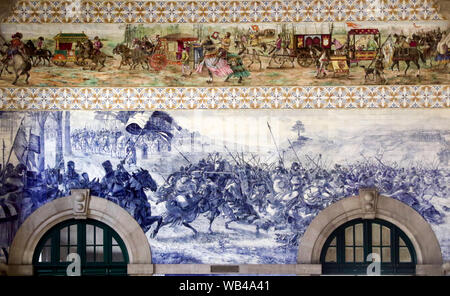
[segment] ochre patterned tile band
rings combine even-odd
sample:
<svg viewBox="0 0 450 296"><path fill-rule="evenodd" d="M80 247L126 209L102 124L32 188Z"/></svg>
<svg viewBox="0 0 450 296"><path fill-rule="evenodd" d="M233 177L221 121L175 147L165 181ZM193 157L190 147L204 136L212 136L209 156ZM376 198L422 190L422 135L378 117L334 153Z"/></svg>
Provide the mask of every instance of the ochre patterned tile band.
<svg viewBox="0 0 450 296"><path fill-rule="evenodd" d="M159 109L163 110L210 109L332 109L399 108L450 108L450 86L431 85L429 86L371 86L343 87L299 87L211 88L0 88L0 110L55 110L60 109L83 110L152 110Z"/></svg>
<svg viewBox="0 0 450 296"><path fill-rule="evenodd" d="M266 1L112 1L57 0L55 1L22 1L18 2L12 14L4 22L9 23L272 23L295 22L333 22L356 21L407 21L440 20L444 19L439 13L438 5L432 0L346 0Z"/></svg>

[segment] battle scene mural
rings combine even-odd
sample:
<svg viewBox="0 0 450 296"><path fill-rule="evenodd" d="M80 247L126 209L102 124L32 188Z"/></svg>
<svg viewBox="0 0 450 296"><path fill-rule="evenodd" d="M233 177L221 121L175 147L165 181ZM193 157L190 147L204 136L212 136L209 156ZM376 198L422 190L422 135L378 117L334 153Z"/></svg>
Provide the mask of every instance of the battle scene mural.
<svg viewBox="0 0 450 296"><path fill-rule="evenodd" d="M108 199L124 208L134 217L148 237L154 263L295 263L299 244L308 225L319 212L338 200L358 194L359 188L376 187L382 195L390 196L412 207L431 225L440 242L444 260L450 260L449 220L450 148L449 113L444 109L428 110L361 109L336 111L320 110L239 110L131 111L60 111L0 112L0 142L2 153L0 192L0 246L5 256L17 229L28 216L45 203L70 194L71 189L89 188L92 195Z"/></svg>
<svg viewBox="0 0 450 296"><path fill-rule="evenodd" d="M447 20L418 21L403 22L365 21L289 23L229 23L219 24L195 23L6 23L1 25L0 52L2 56L0 67L0 86L67 87L152 87L231 86L282 86L307 85L311 86L364 85L415 85L448 84L449 80L448 68L450 37Z"/></svg>

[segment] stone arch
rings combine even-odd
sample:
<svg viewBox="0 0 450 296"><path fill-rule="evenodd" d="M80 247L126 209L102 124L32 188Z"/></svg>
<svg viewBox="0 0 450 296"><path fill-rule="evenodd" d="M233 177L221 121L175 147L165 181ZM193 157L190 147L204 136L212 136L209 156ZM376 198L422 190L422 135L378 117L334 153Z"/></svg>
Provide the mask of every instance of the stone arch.
<svg viewBox="0 0 450 296"><path fill-rule="evenodd" d="M320 265L320 254L326 240L335 229L346 222L359 218L368 219L373 219L378 218L392 223L401 229L410 239L416 251L417 259L416 274L421 275L438 275L442 274L443 260L439 243L435 234L431 227L421 215L409 206L399 201L389 197L379 195L376 189L361 189L358 196L354 196L343 199L331 205L318 214L310 224L300 241L297 260L297 264L307 264Z"/></svg>
<svg viewBox="0 0 450 296"><path fill-rule="evenodd" d="M124 242L129 255L128 275L153 274L153 266L151 263L151 253L149 243L145 234L139 225L127 211L114 203L105 199L89 195L89 190L79 189L81 190L72 190L71 195L53 200L39 208L28 217L20 227L11 244L7 275L32 275L33 271L32 258L36 247L42 236L54 226L64 221L71 219L93 219L105 223L117 232Z"/></svg>

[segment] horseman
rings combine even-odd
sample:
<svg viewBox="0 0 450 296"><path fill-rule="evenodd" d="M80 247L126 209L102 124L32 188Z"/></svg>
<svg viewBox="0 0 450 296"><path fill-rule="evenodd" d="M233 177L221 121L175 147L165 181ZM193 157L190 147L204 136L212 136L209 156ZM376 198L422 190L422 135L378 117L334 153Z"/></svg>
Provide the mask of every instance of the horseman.
<svg viewBox="0 0 450 296"><path fill-rule="evenodd" d="M10 46L7 51L7 55L2 59L2 63L6 63L8 60L13 58L13 56L19 54L23 56L24 50L24 45L21 39L23 37L22 33L18 32L13 35L12 34L12 39L10 45Z"/></svg>
<svg viewBox="0 0 450 296"><path fill-rule="evenodd" d="M37 52L38 54L42 52L44 49L44 36L43 38L42 36L38 38L37 48Z"/></svg>
<svg viewBox="0 0 450 296"><path fill-rule="evenodd" d="M98 36L95 36L93 43L93 55L100 55L101 53L101 48L103 47L103 43L101 41Z"/></svg>

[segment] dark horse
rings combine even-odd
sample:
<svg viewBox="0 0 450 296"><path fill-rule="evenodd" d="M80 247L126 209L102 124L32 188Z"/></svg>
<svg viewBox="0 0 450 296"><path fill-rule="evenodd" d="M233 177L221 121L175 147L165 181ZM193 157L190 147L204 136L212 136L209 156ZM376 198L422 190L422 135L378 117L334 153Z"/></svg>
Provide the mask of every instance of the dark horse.
<svg viewBox="0 0 450 296"><path fill-rule="evenodd" d="M112 197L109 198L133 214L134 218L142 228L144 232L148 231L153 223L157 222L157 229L161 228L162 216L152 216L151 211L151 207L148 201L145 191L149 189L152 191L157 191L157 185L147 170L141 169L136 172L133 172L129 180L123 184L118 183L113 185Z"/></svg>
<svg viewBox="0 0 450 296"><path fill-rule="evenodd" d="M50 62L53 55L50 51L46 49L42 49L38 50L35 46L33 42L29 39L26 44L29 50L29 55L31 59L33 62L33 66L37 66L42 60L44 66L46 61L48 66L52 66Z"/></svg>
<svg viewBox="0 0 450 296"><path fill-rule="evenodd" d="M399 64L400 60L405 62L407 66L404 73L405 77L407 74L407 70L408 70L410 66L410 62L413 62L416 66L418 70L418 72L416 76L419 77L420 75L420 67L419 60L420 58L425 65L426 61L425 58L423 54L423 53L416 48L414 47L410 47L412 48L396 48L394 51L392 61L393 59L393 63L391 67L392 71L396 65L399 72L400 71Z"/></svg>

